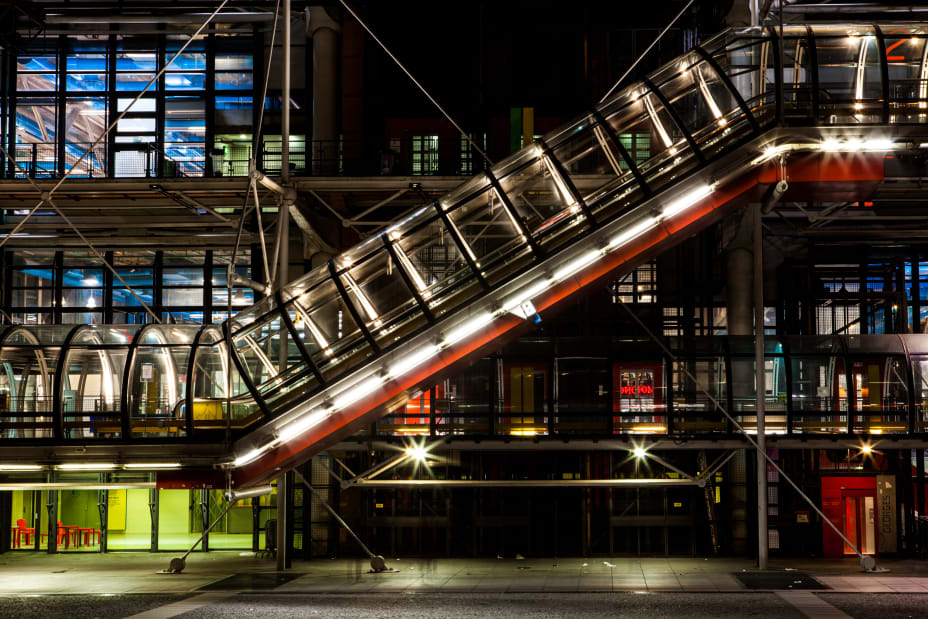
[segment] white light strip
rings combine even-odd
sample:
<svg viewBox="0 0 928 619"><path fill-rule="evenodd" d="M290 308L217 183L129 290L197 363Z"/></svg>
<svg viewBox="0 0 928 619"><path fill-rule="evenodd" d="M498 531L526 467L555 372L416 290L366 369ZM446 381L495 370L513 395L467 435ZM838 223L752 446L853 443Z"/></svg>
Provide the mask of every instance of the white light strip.
<svg viewBox="0 0 928 619"><path fill-rule="evenodd" d="M107 463L67 463L57 465L56 468L60 470L111 470L116 468L117 464Z"/></svg>
<svg viewBox="0 0 928 619"><path fill-rule="evenodd" d="M443 340L445 346L450 346L455 344L460 341L469 337L491 323L495 318L493 314L489 313L483 313L452 329L445 334Z"/></svg>
<svg viewBox="0 0 928 619"><path fill-rule="evenodd" d="M603 252L599 251L589 251L554 272L553 277L556 281L561 281L571 276L603 256Z"/></svg>
<svg viewBox="0 0 928 619"><path fill-rule="evenodd" d="M636 238L656 226L659 222L658 218L648 217L612 239L606 249L612 249L623 245Z"/></svg>
<svg viewBox="0 0 928 619"><path fill-rule="evenodd" d="M381 386L384 381L382 377L378 376L374 376L354 385L350 387L333 400L333 406L337 409L344 409L361 399L369 395Z"/></svg>
<svg viewBox="0 0 928 619"><path fill-rule="evenodd" d="M695 67L694 71L697 78L697 82L699 89L702 94L714 117L722 127L727 123L722 117L722 113L719 107L709 91L708 85L699 67Z"/></svg>
<svg viewBox="0 0 928 619"><path fill-rule="evenodd" d="M0 472L34 471L42 470L44 468L42 465L34 464L0 464Z"/></svg>
<svg viewBox="0 0 928 619"><path fill-rule="evenodd" d="M420 274L399 244L394 242L393 247L400 265L411 279L423 298L428 298L430 295L427 285Z"/></svg>
<svg viewBox="0 0 928 619"><path fill-rule="evenodd" d="M303 433L324 420L331 412L330 408L329 409L319 410L282 428L277 437L277 442L287 442Z"/></svg>
<svg viewBox="0 0 928 619"><path fill-rule="evenodd" d="M645 107L652 123L654 125L666 147L671 150L671 154L676 154L676 149L673 148L673 142L658 117L652 102L650 99L651 95L650 93L644 96Z"/></svg>
<svg viewBox="0 0 928 619"><path fill-rule="evenodd" d="M253 449L232 461L233 466L238 467L242 466L251 462L258 458L265 451L272 446L269 444L261 449Z"/></svg>
<svg viewBox="0 0 928 619"><path fill-rule="evenodd" d="M555 282L552 280L542 279L533 284L533 285L522 291L516 296L503 303L502 311L504 313L513 312L525 302L529 300L537 294L547 289ZM521 316L523 312L514 312Z"/></svg>
<svg viewBox="0 0 928 619"><path fill-rule="evenodd" d="M398 377L403 375L435 356L439 352L440 348L432 344L427 344L422 348L415 352L405 357L389 368L388 374L392 377Z"/></svg>
<svg viewBox="0 0 928 619"><path fill-rule="evenodd" d="M662 216L665 218L671 218L694 205L714 191L714 186L706 184L699 187L679 198L673 201L662 210Z"/></svg>
<svg viewBox="0 0 928 619"><path fill-rule="evenodd" d="M379 327L382 323L372 303L360 287L348 272L345 272L341 275L348 284L348 286L358 299L369 319L375 326Z"/></svg>
<svg viewBox="0 0 928 619"><path fill-rule="evenodd" d="M125 469L179 469L182 465L179 463L131 463L123 465Z"/></svg>

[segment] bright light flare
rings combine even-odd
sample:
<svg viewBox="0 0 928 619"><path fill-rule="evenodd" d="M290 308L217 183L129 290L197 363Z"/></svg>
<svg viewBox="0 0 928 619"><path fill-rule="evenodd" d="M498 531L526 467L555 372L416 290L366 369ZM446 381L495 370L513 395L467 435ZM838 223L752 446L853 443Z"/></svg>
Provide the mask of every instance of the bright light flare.
<svg viewBox="0 0 928 619"><path fill-rule="evenodd" d="M647 452L644 448L640 447L635 447L632 451L632 453L636 458L641 459L646 458Z"/></svg>
<svg viewBox="0 0 928 619"><path fill-rule="evenodd" d="M428 454L425 448L417 445L405 448L405 453L412 458L418 462L424 462Z"/></svg>

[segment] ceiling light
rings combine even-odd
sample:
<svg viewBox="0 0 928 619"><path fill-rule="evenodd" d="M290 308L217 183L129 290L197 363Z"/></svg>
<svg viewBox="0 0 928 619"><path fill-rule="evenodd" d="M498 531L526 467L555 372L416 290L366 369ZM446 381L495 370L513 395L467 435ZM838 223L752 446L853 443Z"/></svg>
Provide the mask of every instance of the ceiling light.
<svg viewBox="0 0 928 619"><path fill-rule="evenodd" d="M0 464L0 472L34 471L42 470L44 468L42 465L34 464Z"/></svg>
<svg viewBox="0 0 928 619"><path fill-rule="evenodd" d="M60 470L85 470L89 471L94 470L111 470L116 468L116 464L110 463L67 463L65 464L59 464L56 468Z"/></svg>

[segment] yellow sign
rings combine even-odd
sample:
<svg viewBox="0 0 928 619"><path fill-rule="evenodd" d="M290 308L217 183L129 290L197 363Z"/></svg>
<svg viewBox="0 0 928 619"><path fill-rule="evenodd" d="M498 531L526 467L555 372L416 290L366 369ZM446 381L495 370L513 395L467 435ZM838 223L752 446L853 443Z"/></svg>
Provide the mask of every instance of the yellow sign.
<svg viewBox="0 0 928 619"><path fill-rule="evenodd" d="M108 491L108 530L125 530L126 526L126 509L127 489L113 489Z"/></svg>

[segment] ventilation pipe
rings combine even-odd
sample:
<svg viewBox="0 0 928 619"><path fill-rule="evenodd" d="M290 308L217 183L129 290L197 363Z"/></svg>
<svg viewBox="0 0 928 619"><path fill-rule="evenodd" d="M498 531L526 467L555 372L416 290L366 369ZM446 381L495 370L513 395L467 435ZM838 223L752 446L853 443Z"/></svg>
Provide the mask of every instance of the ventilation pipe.
<svg viewBox="0 0 928 619"><path fill-rule="evenodd" d="M341 31L341 27L322 6L306 7L306 36L312 38L313 60L313 113L311 149L308 154L313 162L312 175L333 176L337 174L338 140L336 74L338 47L338 35Z"/></svg>

